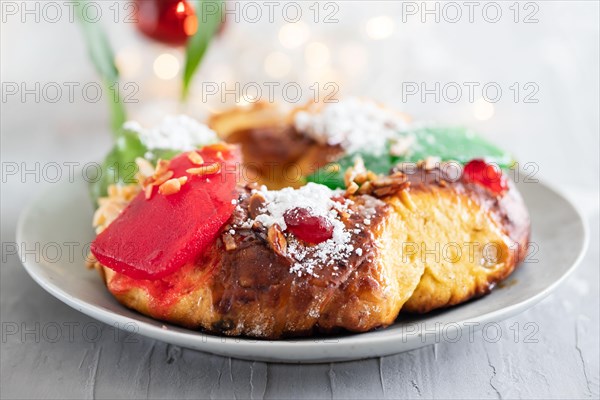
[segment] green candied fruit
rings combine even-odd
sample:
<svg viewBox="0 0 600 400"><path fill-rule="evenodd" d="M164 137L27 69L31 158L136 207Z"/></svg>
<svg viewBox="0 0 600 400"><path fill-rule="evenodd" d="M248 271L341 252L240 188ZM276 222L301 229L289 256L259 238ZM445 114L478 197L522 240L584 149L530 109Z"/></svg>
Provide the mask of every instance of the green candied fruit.
<svg viewBox="0 0 600 400"><path fill-rule="evenodd" d="M331 188L344 188L344 174L347 168L352 166L357 156L362 157L366 168L378 174L387 174L393 166L400 162L416 162L429 157L438 157L443 161L453 160L464 164L475 158L482 158L489 162L494 163L505 169L510 168L514 162L510 154L500 149L485 139L469 129L460 127L425 127L403 132L398 132L398 137L413 136L414 140L406 154L399 156L393 156L389 151L382 155L377 155L359 152L346 155L336 162L324 167L307 177L307 181L323 184ZM340 168L331 168L337 164Z"/></svg>
<svg viewBox="0 0 600 400"><path fill-rule="evenodd" d="M98 198L107 195L108 188L111 184L122 183L127 184L136 182L135 177L137 171L137 167L134 160L138 157L143 157L147 150L136 134L126 131L120 132L115 144L102 163L99 174L95 179L91 179L89 188L92 199L95 205Z"/></svg>
<svg viewBox="0 0 600 400"><path fill-rule="evenodd" d="M502 150L473 131L469 129L461 127L426 127L409 132L415 136L415 142L410 151L405 156L399 157L392 157L392 161L400 162L402 161L415 162L426 158L430 156L438 157L443 161L455 160L463 164L475 158L484 158L486 161L498 164L502 168L509 168L513 163L513 159L510 154Z"/></svg>

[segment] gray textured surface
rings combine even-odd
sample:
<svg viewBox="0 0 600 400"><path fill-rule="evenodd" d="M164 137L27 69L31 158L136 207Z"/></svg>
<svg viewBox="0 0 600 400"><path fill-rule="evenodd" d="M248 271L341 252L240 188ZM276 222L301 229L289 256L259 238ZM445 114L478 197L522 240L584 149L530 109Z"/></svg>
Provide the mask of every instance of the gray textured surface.
<svg viewBox="0 0 600 400"><path fill-rule="evenodd" d="M16 256L6 255L3 246L0 273L0 317L2 325L0 368L0 394L1 398L295 398L599 398L599 357L598 150L598 2L554 2L548 7L541 3L541 23L523 30L508 26L484 30L480 38L463 25L448 35L433 28L422 37L424 47L431 43L454 50L445 55L455 68L423 68L417 63L431 63L431 57L418 57L418 49L406 41L398 41L398 56L415 54L413 67L400 66L405 79L425 80L492 79L503 82L535 80L541 87L539 104L499 104L493 120L473 123L523 160L539 164L539 177L560 187L582 207L591 228L590 250L577 271L551 296L528 311L502 324L502 338L494 344L477 332L471 343L466 336L459 343L444 343L385 358L337 364L306 366L280 365L234 360L183 349L140 337L130 339L72 309L47 294L28 277ZM14 98L1 102L2 163L85 161L99 159L109 146L104 104L20 101ZM10 23L2 25L2 81L90 81L94 77L80 42L71 40L77 31L71 26ZM47 184L30 177L3 179L1 195L2 244L13 242L16 220L24 204ZM393 97L383 82L394 80L397 67L389 53L371 55L380 86L370 81L353 83L352 93L381 93L384 98ZM460 106L428 103L408 105L409 111L428 117L462 115ZM7 334L16 325L21 332L39 327L40 334ZM62 339L54 343L54 326L61 326ZM70 338L68 326L74 327Z"/></svg>
<svg viewBox="0 0 600 400"><path fill-rule="evenodd" d="M137 336L128 338L111 327L94 321L63 304L39 288L26 274L16 257L11 257L1 268L2 323L18 323L21 330L38 331L38 338L32 332L24 336L4 333L1 363L2 398L198 398L522 398L597 398L599 393L598 360L598 246L593 246L578 270L555 294L521 315L502 323L502 339L493 343L480 332L475 333L472 341L465 335L459 343L442 343L394 356L344 363L300 366L271 364L230 359L185 349ZM598 243L598 218L596 213L592 226L592 243ZM55 343L54 324L61 325L63 337ZM74 326L72 339L68 334L67 325ZM3 225L3 236L10 240L11 231L6 232Z"/></svg>

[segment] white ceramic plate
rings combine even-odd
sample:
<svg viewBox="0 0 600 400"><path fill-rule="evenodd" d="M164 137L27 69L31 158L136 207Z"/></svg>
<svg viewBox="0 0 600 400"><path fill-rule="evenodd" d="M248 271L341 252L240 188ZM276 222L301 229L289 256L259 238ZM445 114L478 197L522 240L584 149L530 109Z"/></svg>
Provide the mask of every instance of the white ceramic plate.
<svg viewBox="0 0 600 400"><path fill-rule="evenodd" d="M24 266L33 279L47 291L70 306L92 317L111 325L134 331L140 334L177 345L226 356L255 360L299 363L340 361L394 354L430 344L441 337L454 338L466 329L481 328L487 323L496 322L519 313L538 302L556 288L578 264L587 245L587 232L585 223L573 205L557 192L541 183L518 184L530 210L532 221L534 250L525 263L502 285L487 296L450 309L411 319L401 318L389 328L367 333L316 339L264 341L218 337L169 325L141 315L122 306L109 294L96 272L85 269L82 258L87 251L85 247L94 237L91 225L92 208L85 181L58 183L33 202L21 215L17 232L17 240L22 249L34 249L37 243L41 256L21 254ZM69 249L74 249L74 257L69 256ZM440 335L436 340L435 330ZM58 258L58 248L62 254Z"/></svg>

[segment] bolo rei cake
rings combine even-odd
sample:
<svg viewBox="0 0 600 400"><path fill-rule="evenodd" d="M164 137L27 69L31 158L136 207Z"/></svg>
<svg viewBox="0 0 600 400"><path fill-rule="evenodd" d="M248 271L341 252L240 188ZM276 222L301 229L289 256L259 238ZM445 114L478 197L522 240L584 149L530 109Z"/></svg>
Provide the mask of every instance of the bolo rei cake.
<svg viewBox="0 0 600 400"><path fill-rule="evenodd" d="M423 125L369 100L353 98L330 104L311 104L288 111L268 103L233 109L210 117L205 126L187 117L169 117L159 126L148 130L133 122L123 127L139 146L138 168L135 182L108 184L93 219L97 235L91 247L91 265L98 269L109 292L122 304L152 318L220 335L275 339L342 332L365 332L391 325L401 312L422 313L455 305L486 294L510 274L524 258L530 232L528 211L517 189L504 171L512 165L512 158L468 129Z"/></svg>

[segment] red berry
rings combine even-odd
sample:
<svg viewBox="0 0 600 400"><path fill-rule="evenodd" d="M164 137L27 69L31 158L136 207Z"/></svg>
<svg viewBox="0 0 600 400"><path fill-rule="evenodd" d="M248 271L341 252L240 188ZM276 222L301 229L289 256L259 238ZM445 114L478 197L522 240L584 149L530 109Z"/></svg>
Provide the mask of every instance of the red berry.
<svg viewBox="0 0 600 400"><path fill-rule="evenodd" d="M305 208L295 208L287 211L284 215L284 219L287 226L287 230L292 233L298 238L306 242L313 244L318 244L332 238L333 234L333 226L325 217L312 215L309 209Z"/></svg>
<svg viewBox="0 0 600 400"><path fill-rule="evenodd" d="M464 180L482 185L493 193L500 195L508 190L508 184L505 176L497 165L489 164L481 159L474 159L467 163L464 168L463 177Z"/></svg>
<svg viewBox="0 0 600 400"><path fill-rule="evenodd" d="M196 33L198 26L198 21L194 10L187 0L136 0L136 4L137 26L140 31L147 36L162 43L173 45L183 45L187 42L188 38Z"/></svg>

